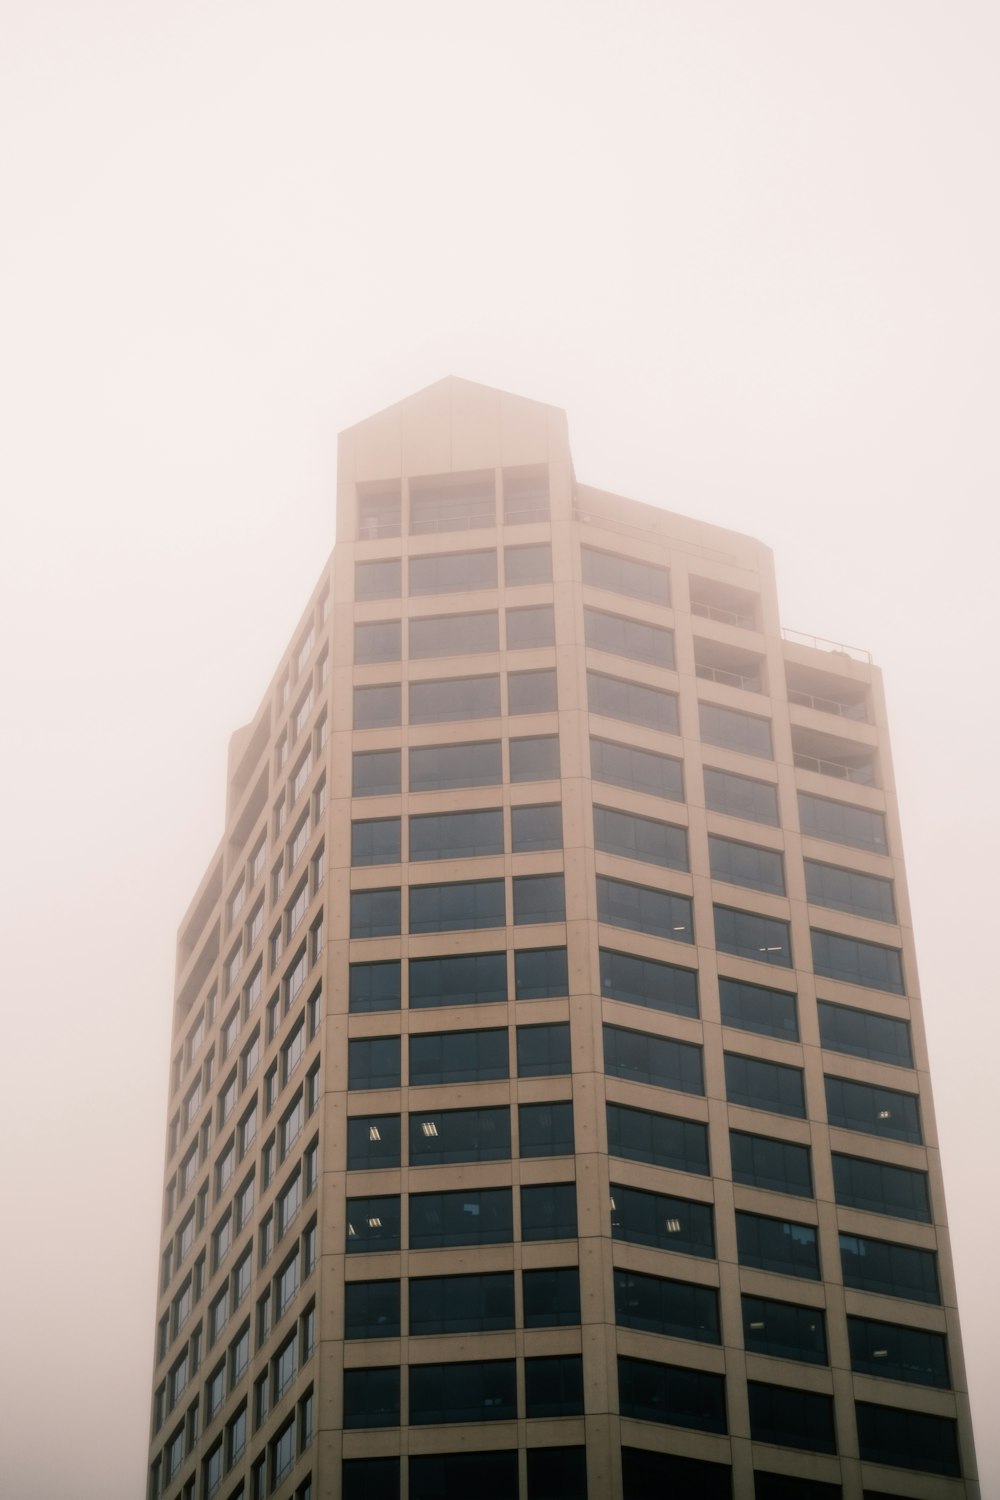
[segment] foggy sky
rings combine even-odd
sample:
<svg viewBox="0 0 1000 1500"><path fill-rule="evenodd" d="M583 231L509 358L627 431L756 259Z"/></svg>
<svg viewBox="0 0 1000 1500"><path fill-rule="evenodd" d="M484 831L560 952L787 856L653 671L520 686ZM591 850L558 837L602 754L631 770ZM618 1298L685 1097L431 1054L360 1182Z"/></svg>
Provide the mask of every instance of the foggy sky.
<svg viewBox="0 0 1000 1500"><path fill-rule="evenodd" d="M1000 1492L995 1405L997 998L993 957L998 719L995 650L1000 222L996 188L1000 14L994 4L907 0L420 0L4 0L0 5L0 411L0 646L3 675L3 1164L0 1474L18 1500L133 1500L144 1494L175 929L221 833L227 737L252 715L332 544L335 432L445 374L458 374L566 408L579 479L760 537L775 549L784 624L872 650L886 681L984 1494Z"/></svg>

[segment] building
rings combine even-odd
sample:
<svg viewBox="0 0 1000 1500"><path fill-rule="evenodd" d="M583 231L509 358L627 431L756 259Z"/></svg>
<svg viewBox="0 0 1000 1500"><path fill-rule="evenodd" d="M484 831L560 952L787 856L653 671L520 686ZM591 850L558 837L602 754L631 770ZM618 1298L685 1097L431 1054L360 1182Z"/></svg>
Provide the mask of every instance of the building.
<svg viewBox="0 0 1000 1500"><path fill-rule="evenodd" d="M340 438L336 547L254 720L232 739L224 837L180 927L150 1448L150 1500L579 1500L649 1500L667 1495L766 1500L959 1500L978 1491L881 681L867 655L782 632L769 550L751 538L576 484L562 412L450 378L353 427Z"/></svg>

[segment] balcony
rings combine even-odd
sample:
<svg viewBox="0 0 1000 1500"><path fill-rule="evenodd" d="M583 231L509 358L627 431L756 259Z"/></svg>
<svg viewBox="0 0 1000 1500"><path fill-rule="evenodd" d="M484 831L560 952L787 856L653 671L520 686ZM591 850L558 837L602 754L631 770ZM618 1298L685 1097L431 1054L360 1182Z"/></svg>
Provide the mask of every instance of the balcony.
<svg viewBox="0 0 1000 1500"><path fill-rule="evenodd" d="M548 471L546 467L507 468L503 472L503 489L504 523L508 525L525 524L548 521L550 517L550 499Z"/></svg>
<svg viewBox="0 0 1000 1500"><path fill-rule="evenodd" d="M412 535L492 528L496 522L496 484L492 470L417 478L410 481L410 531Z"/></svg>
<svg viewBox="0 0 1000 1500"><path fill-rule="evenodd" d="M401 534L401 493L400 484L358 486L358 540L373 540L385 537L395 537Z"/></svg>
<svg viewBox="0 0 1000 1500"><path fill-rule="evenodd" d="M786 662L787 697L790 703L826 714L857 722L869 722L868 697L867 684L836 673L819 670L792 662Z"/></svg>
<svg viewBox="0 0 1000 1500"><path fill-rule="evenodd" d="M690 580L690 607L693 615L749 630L758 630L758 596L749 591L716 581L692 576Z"/></svg>
<svg viewBox="0 0 1000 1500"><path fill-rule="evenodd" d="M694 641L695 665L696 675L702 679L756 693L763 693L763 658L757 654L741 650L722 642L696 637Z"/></svg>
<svg viewBox="0 0 1000 1500"><path fill-rule="evenodd" d="M800 725L792 724L793 761L797 768L827 777L860 785L878 786L877 753L873 747L808 729Z"/></svg>

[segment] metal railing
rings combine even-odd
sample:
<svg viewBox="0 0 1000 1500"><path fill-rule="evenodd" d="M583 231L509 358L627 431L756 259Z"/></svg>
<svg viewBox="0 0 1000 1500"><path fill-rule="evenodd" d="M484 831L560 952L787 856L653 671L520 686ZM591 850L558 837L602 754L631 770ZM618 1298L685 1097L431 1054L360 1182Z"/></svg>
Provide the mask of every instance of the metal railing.
<svg viewBox="0 0 1000 1500"><path fill-rule="evenodd" d="M858 648L782 627L782 636L786 641L805 645L817 650L846 656L850 658L871 665L873 659L871 653L863 648Z"/></svg>
<svg viewBox="0 0 1000 1500"><path fill-rule="evenodd" d="M398 514L393 518L361 517L359 524L359 539L365 540L400 536L401 532L400 518Z"/></svg>
<svg viewBox="0 0 1000 1500"><path fill-rule="evenodd" d="M691 613L702 617L737 626L746 629L756 629L756 621L753 615L743 614L691 599Z"/></svg>
<svg viewBox="0 0 1000 1500"><path fill-rule="evenodd" d="M495 510L473 512L466 509L459 511L450 511L431 516L422 517L411 514L410 532L414 535L475 529L493 528L496 523Z"/></svg>
<svg viewBox="0 0 1000 1500"><path fill-rule="evenodd" d="M762 691L760 676L747 676L720 668L716 668L696 662L696 675L700 678L758 693Z"/></svg>
<svg viewBox="0 0 1000 1500"><path fill-rule="evenodd" d="M796 768L813 771L823 775L864 785L875 785L875 774L873 765L851 766L841 762L830 761L796 752L793 757Z"/></svg>
<svg viewBox="0 0 1000 1500"><path fill-rule="evenodd" d="M851 703L810 694L789 687L787 696L790 703L843 717L855 721L867 722L867 708L864 701Z"/></svg>

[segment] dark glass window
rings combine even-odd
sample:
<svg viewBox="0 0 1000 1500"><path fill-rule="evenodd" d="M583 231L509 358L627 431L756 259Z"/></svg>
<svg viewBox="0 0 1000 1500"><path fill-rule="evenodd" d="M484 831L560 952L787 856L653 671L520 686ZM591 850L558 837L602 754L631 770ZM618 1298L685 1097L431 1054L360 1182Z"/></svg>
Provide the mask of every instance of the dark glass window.
<svg viewBox="0 0 1000 1500"><path fill-rule="evenodd" d="M399 960L350 965L349 978L349 1008L352 1013L400 1010L401 1001L401 966Z"/></svg>
<svg viewBox="0 0 1000 1500"><path fill-rule="evenodd" d="M664 1496L695 1497L699 1500L732 1500L731 1471L729 1466L643 1449L636 1449L622 1446L623 1500L663 1500Z"/></svg>
<svg viewBox="0 0 1000 1500"><path fill-rule="evenodd" d="M881 1294L934 1304L941 1304L935 1252L856 1235L840 1233L840 1247L844 1285Z"/></svg>
<svg viewBox="0 0 1000 1500"><path fill-rule="evenodd" d="M792 966L789 922L780 919L770 918L759 914L716 905L714 909L717 948L721 951L769 964L788 967Z"/></svg>
<svg viewBox="0 0 1000 1500"><path fill-rule="evenodd" d="M618 951L600 948L601 993L606 997L670 1013L697 1018L699 1013L696 971Z"/></svg>
<svg viewBox="0 0 1000 1500"><path fill-rule="evenodd" d="M400 1280L377 1281L347 1282L345 1286L345 1339L360 1339L397 1337L400 1333Z"/></svg>
<svg viewBox="0 0 1000 1500"><path fill-rule="evenodd" d="M408 1463L410 1500L469 1500L470 1495L479 1500L518 1500L518 1455L516 1449L497 1451L461 1452L411 1456ZM398 1500L398 1490L392 1495L392 1500Z"/></svg>
<svg viewBox="0 0 1000 1500"><path fill-rule="evenodd" d="M831 1125L916 1144L922 1143L919 1103L916 1095L845 1079L826 1076L825 1081L828 1119Z"/></svg>
<svg viewBox="0 0 1000 1500"><path fill-rule="evenodd" d="M922 1412L857 1401L855 1405L860 1455L864 1461L953 1476L961 1474L957 1436L957 1425L953 1419Z"/></svg>
<svg viewBox="0 0 1000 1500"><path fill-rule="evenodd" d="M401 621L397 620L356 623L354 630L354 640L355 644L354 659L357 664L387 661L398 661L401 657Z"/></svg>
<svg viewBox="0 0 1000 1500"><path fill-rule="evenodd" d="M410 909L409 929L411 933L460 930L503 926L505 922L505 882L500 879L448 883L409 887Z"/></svg>
<svg viewBox="0 0 1000 1500"><path fill-rule="evenodd" d="M704 773L706 808L731 816L777 827L779 823L777 789L775 785L706 766Z"/></svg>
<svg viewBox="0 0 1000 1500"><path fill-rule="evenodd" d="M719 1433L727 1432L724 1376L618 1355L620 1412L622 1416Z"/></svg>
<svg viewBox="0 0 1000 1500"><path fill-rule="evenodd" d="M641 560L611 553L584 544L581 548L582 578L585 584L656 604L670 605L669 574L667 569Z"/></svg>
<svg viewBox="0 0 1000 1500"><path fill-rule="evenodd" d="M717 1291L713 1288L634 1272L616 1269L614 1275L616 1322L620 1326L642 1329L659 1334L717 1344L721 1342Z"/></svg>
<svg viewBox="0 0 1000 1500"><path fill-rule="evenodd" d="M354 752L352 763L352 795L356 797L373 796L397 793L401 790L401 751L396 749L374 751Z"/></svg>
<svg viewBox="0 0 1000 1500"><path fill-rule="evenodd" d="M515 1327L514 1278L512 1271L495 1273L429 1277L411 1277L409 1284L409 1332L411 1337L508 1329Z"/></svg>
<svg viewBox="0 0 1000 1500"><path fill-rule="evenodd" d="M409 1080L411 1086L447 1084L508 1078L509 1074L508 1047L508 1033L506 1028L415 1034L410 1036L410 1065Z"/></svg>
<svg viewBox="0 0 1000 1500"><path fill-rule="evenodd" d="M401 688L399 683L355 687L353 691L353 728L358 729L392 726L398 726L401 722Z"/></svg>
<svg viewBox="0 0 1000 1500"><path fill-rule="evenodd" d="M411 748L409 752L409 788L411 792L474 786L499 785L502 780L502 761L500 741L479 741L465 744Z"/></svg>
<svg viewBox="0 0 1000 1500"><path fill-rule="evenodd" d="M896 1325L856 1316L847 1316L852 1368L856 1372L899 1381L944 1388L950 1387L946 1339L943 1334L924 1329Z"/></svg>
<svg viewBox="0 0 1000 1500"><path fill-rule="evenodd" d="M814 969L818 975L848 983L903 994L904 988L900 953L897 949L812 928L811 933Z"/></svg>
<svg viewBox="0 0 1000 1500"><path fill-rule="evenodd" d="M510 1111L508 1106L485 1107L439 1111L413 1111L409 1117L410 1166L414 1167L450 1163L475 1162L511 1159Z"/></svg>
<svg viewBox="0 0 1000 1500"><path fill-rule="evenodd" d="M810 903L830 907L884 922L896 922L893 881L805 859L807 898Z"/></svg>
<svg viewBox="0 0 1000 1500"><path fill-rule="evenodd" d="M841 1205L853 1207L866 1211L931 1223L927 1172L871 1160L833 1153L832 1157L836 1202Z"/></svg>
<svg viewBox="0 0 1000 1500"><path fill-rule="evenodd" d="M831 1396L802 1390L749 1381L748 1388L752 1440L832 1454L837 1452L833 1400Z"/></svg>
<svg viewBox="0 0 1000 1500"><path fill-rule="evenodd" d="M410 1249L436 1248L451 1245L470 1245L511 1242L513 1237L512 1198L511 1188L469 1189L447 1192L410 1194Z"/></svg>
<svg viewBox="0 0 1000 1500"><path fill-rule="evenodd" d="M520 1156L527 1157L572 1155L574 1151L573 1105L570 1100L522 1104L518 1106L519 1120Z"/></svg>
<svg viewBox="0 0 1000 1500"><path fill-rule="evenodd" d="M381 559L355 563L355 599L360 601L387 598L399 598L401 591L401 563L399 558Z"/></svg>
<svg viewBox="0 0 1000 1500"><path fill-rule="evenodd" d="M350 934L352 938L366 938L400 934L401 928L401 907L400 888L352 891L350 902Z"/></svg>
<svg viewBox="0 0 1000 1500"><path fill-rule="evenodd" d="M352 823L352 865L357 866L398 863L401 858L401 821L399 817L359 820Z"/></svg>
<svg viewBox="0 0 1000 1500"><path fill-rule="evenodd" d="M810 1151L808 1146L733 1130L730 1134L733 1181L765 1189L807 1197L814 1196L810 1163Z"/></svg>
<svg viewBox="0 0 1000 1500"><path fill-rule="evenodd" d="M511 1359L410 1366L410 1422L414 1425L512 1420L517 1417L515 1361Z"/></svg>
<svg viewBox="0 0 1000 1500"><path fill-rule="evenodd" d="M496 552L492 550L457 552L428 556L411 556L409 563L409 595L428 595L453 592L464 592L497 587L497 563Z"/></svg>
<svg viewBox="0 0 1000 1500"><path fill-rule="evenodd" d="M636 747L628 746L591 736L590 741L591 774L594 780L631 789L670 800L682 801L684 797L682 763L678 759Z"/></svg>
<svg viewBox="0 0 1000 1500"><path fill-rule="evenodd" d="M586 606L584 610L585 641L587 646L597 650L661 667L672 668L674 664L673 632L667 628Z"/></svg>
<svg viewBox="0 0 1000 1500"><path fill-rule="evenodd" d="M567 951L563 946L554 948L522 949L515 951L515 991L517 1000L528 1000L563 996L568 995L568 976Z"/></svg>
<svg viewBox="0 0 1000 1500"><path fill-rule="evenodd" d="M611 1225L613 1238L704 1258L714 1258L715 1250L712 1210L711 1205L619 1185L611 1184Z"/></svg>
<svg viewBox="0 0 1000 1500"><path fill-rule="evenodd" d="M341 1468L342 1478L342 1500L399 1500L400 1486L400 1461L398 1457L343 1460Z"/></svg>
<svg viewBox="0 0 1000 1500"><path fill-rule="evenodd" d="M562 1326L574 1326L580 1324L579 1268L573 1267L547 1268L522 1271L522 1283L524 1306L524 1324L526 1328Z"/></svg>
<svg viewBox="0 0 1000 1500"><path fill-rule="evenodd" d="M588 1500L587 1480L586 1447L559 1446L527 1449L528 1500Z"/></svg>
<svg viewBox="0 0 1000 1500"><path fill-rule="evenodd" d="M565 921L565 909L564 876L560 874L529 876L516 876L513 880L513 908L515 925L525 925Z"/></svg>
<svg viewBox="0 0 1000 1500"><path fill-rule="evenodd" d="M838 1484L757 1470L754 1474L754 1500L842 1500L842 1487ZM865 1497L870 1493L866 1489Z"/></svg>
<svg viewBox="0 0 1000 1500"><path fill-rule="evenodd" d="M347 1199L347 1217L346 1250L348 1254L381 1251L396 1250L400 1249L400 1199L398 1195L373 1197Z"/></svg>
<svg viewBox="0 0 1000 1500"><path fill-rule="evenodd" d="M709 848L712 879L782 895L786 893L782 853L713 835L709 835Z"/></svg>
<svg viewBox="0 0 1000 1500"><path fill-rule="evenodd" d="M498 675L486 676L450 678L442 680L418 681L409 683L409 720L411 724L459 721L500 716L500 679Z"/></svg>
<svg viewBox="0 0 1000 1500"><path fill-rule="evenodd" d="M595 805L593 810L595 845L597 849L621 856L680 870L688 870L687 833L685 828L616 809Z"/></svg>
<svg viewBox="0 0 1000 1500"><path fill-rule="evenodd" d="M909 1022L820 1000L818 1006L821 1040L824 1048L904 1067L913 1067Z"/></svg>
<svg viewBox="0 0 1000 1500"><path fill-rule="evenodd" d="M499 629L497 611L454 614L440 616L411 618L409 625L409 652L411 659L421 659L491 652L499 650Z"/></svg>
<svg viewBox="0 0 1000 1500"><path fill-rule="evenodd" d="M692 903L690 898L672 892L598 875L597 880L598 917L601 922L687 943L693 943Z"/></svg>
<svg viewBox="0 0 1000 1500"><path fill-rule="evenodd" d="M653 728L661 731L675 734L679 732L678 698L676 694L654 687L590 670L587 671L588 707L591 713Z"/></svg>
<svg viewBox="0 0 1000 1500"><path fill-rule="evenodd" d="M558 779L560 774L559 740L557 735L546 735L511 739L509 744L510 756L510 782L526 782Z"/></svg>
<svg viewBox="0 0 1000 1500"><path fill-rule="evenodd" d="M516 853L561 848L563 844L562 819L562 808L560 803L511 807L512 850Z"/></svg>
<svg viewBox="0 0 1000 1500"><path fill-rule="evenodd" d="M525 715L552 711L557 708L557 675L554 669L535 671L509 672L507 677L508 697L508 711L511 716Z"/></svg>
<svg viewBox="0 0 1000 1500"><path fill-rule="evenodd" d="M504 550L505 583L507 587L518 586L551 581L552 575L551 549L548 543L523 546L508 546Z"/></svg>
<svg viewBox="0 0 1000 1500"><path fill-rule="evenodd" d="M352 1039L348 1043L348 1090L360 1090L396 1087L400 1086L400 1038L396 1036Z"/></svg>
<svg viewBox="0 0 1000 1500"><path fill-rule="evenodd" d="M703 742L763 758L773 759L770 720L719 705L702 702L699 706L701 737Z"/></svg>
<svg viewBox="0 0 1000 1500"><path fill-rule="evenodd" d="M818 1280L820 1273L816 1228L809 1226L737 1211L736 1221L739 1264L759 1269Z"/></svg>
<svg viewBox="0 0 1000 1500"><path fill-rule="evenodd" d="M582 1356L578 1354L525 1358L526 1417L531 1418L549 1418L582 1414L584 1409Z"/></svg>
<svg viewBox="0 0 1000 1500"><path fill-rule="evenodd" d="M796 1010L796 998L794 994L727 978L719 977L719 989L722 1021L725 1025L760 1034L775 1036L786 1040L797 1041L799 1037Z"/></svg>
<svg viewBox="0 0 1000 1500"><path fill-rule="evenodd" d="M743 1294L742 1299L742 1313L745 1346L747 1350L776 1357L824 1365L828 1362L824 1315L821 1309Z"/></svg>
<svg viewBox="0 0 1000 1500"><path fill-rule="evenodd" d="M568 1023L549 1023L538 1025L516 1027L517 1061L518 1077L554 1076L571 1073L570 1028Z"/></svg>
<svg viewBox="0 0 1000 1500"><path fill-rule="evenodd" d="M409 967L409 1008L498 1003L507 1000L507 968L506 953L465 954L411 960Z"/></svg>
<svg viewBox="0 0 1000 1500"><path fill-rule="evenodd" d="M798 798L800 826L803 833L835 842L881 853L887 852L885 821L882 813L799 791Z"/></svg>
<svg viewBox="0 0 1000 1500"><path fill-rule="evenodd" d="M804 1119L806 1113L802 1070L757 1058L725 1053L725 1068L728 1102Z"/></svg>
<svg viewBox="0 0 1000 1500"><path fill-rule="evenodd" d="M400 1368L396 1367L345 1369L343 1379L343 1424L345 1429L398 1426L400 1418Z"/></svg>
<svg viewBox="0 0 1000 1500"><path fill-rule="evenodd" d="M493 527L496 523L496 487L493 472L469 472L419 477L410 481L410 534L424 534L461 531Z"/></svg>
<svg viewBox="0 0 1000 1500"><path fill-rule="evenodd" d="M508 650L513 650L552 645L555 641L554 612L552 605L540 605L506 610L506 642Z"/></svg>
<svg viewBox="0 0 1000 1500"><path fill-rule="evenodd" d="M369 1170L399 1166L401 1162L400 1147L400 1118L398 1114L355 1117L348 1119L347 1142L347 1170Z"/></svg>
<svg viewBox="0 0 1000 1500"><path fill-rule="evenodd" d="M609 1154L616 1156L708 1176L709 1164L707 1127L701 1122L664 1115L609 1102L606 1106Z"/></svg>
<svg viewBox="0 0 1000 1500"><path fill-rule="evenodd" d="M522 1186L520 1191L521 1211L521 1237L523 1241L574 1239L577 1234L576 1188L574 1183L563 1183Z"/></svg>
<svg viewBox="0 0 1000 1500"><path fill-rule="evenodd" d="M471 810L412 816L409 824L410 862L500 854L504 852L503 814L501 809L477 809Z"/></svg>
<svg viewBox="0 0 1000 1500"><path fill-rule="evenodd" d="M702 1047L672 1039L605 1024L603 1029L605 1070L608 1075L691 1094L703 1095Z"/></svg>

